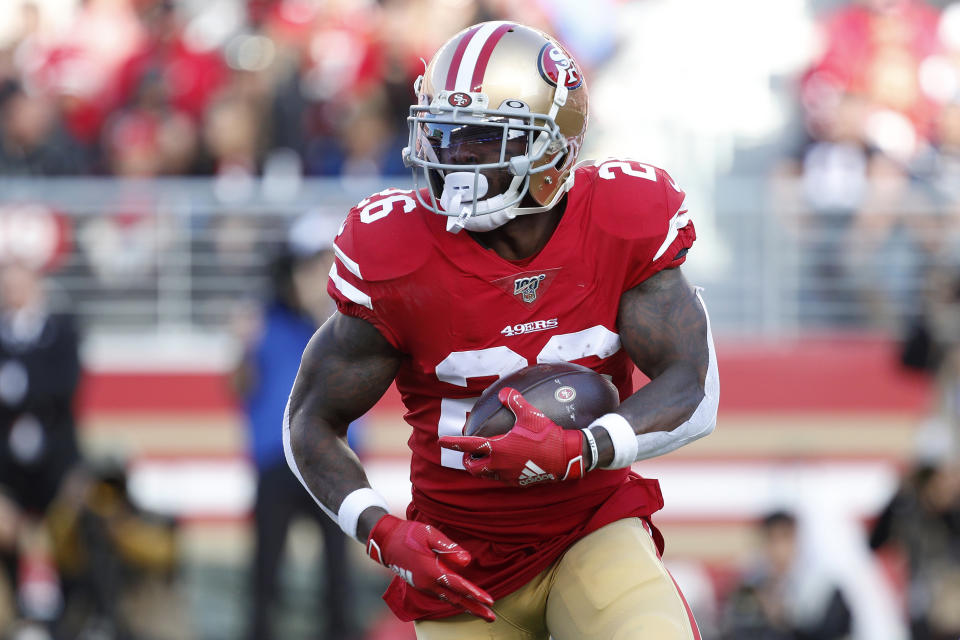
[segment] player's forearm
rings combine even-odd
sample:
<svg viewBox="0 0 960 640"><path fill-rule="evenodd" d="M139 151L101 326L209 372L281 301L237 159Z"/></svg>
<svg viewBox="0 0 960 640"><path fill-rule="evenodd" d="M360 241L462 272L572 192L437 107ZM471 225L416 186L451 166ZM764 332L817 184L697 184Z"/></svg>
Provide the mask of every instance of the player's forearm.
<svg viewBox="0 0 960 640"><path fill-rule="evenodd" d="M621 335L634 360L648 365L644 370L653 371L650 382L624 401L616 412L599 417L589 428L597 445L599 466L609 468L620 468L635 461L665 454L708 434L715 428L719 396L719 378L714 344L708 315L700 291L695 291L692 296L677 295L662 304L673 304L673 311L667 315L669 322L642 322L643 317L650 317L655 312L643 307L650 302L645 300L621 310ZM666 348L660 351L673 355L661 359L661 366L656 359L646 360L644 354L655 353L657 335Z"/></svg>
<svg viewBox="0 0 960 640"><path fill-rule="evenodd" d="M347 445L345 439L349 423L366 413L384 393L396 375L402 355L395 351L372 325L360 319L334 314L313 337L305 350L283 420L284 448L288 465L321 508L349 535L365 543L372 523L386 512L386 501L371 490L360 461Z"/></svg>
<svg viewBox="0 0 960 640"><path fill-rule="evenodd" d="M370 486L360 461L344 440L336 435L336 429L321 420L308 418L294 408L289 407L284 420L284 442L288 465L323 511L343 528L346 533L365 543L370 530L377 520L387 512L383 503L371 498ZM356 493L364 488L369 492Z"/></svg>
<svg viewBox="0 0 960 640"><path fill-rule="evenodd" d="M626 418L638 435L655 431L669 431L687 421L704 399L705 393L704 385L705 373L686 363L682 363L670 367L621 403L616 412Z"/></svg>
<svg viewBox="0 0 960 640"><path fill-rule="evenodd" d="M690 433L672 434L673 429L686 424L704 402L706 396L702 379L694 368L679 365L668 369L621 403L615 413L626 419L635 434L642 440L647 433L651 435L650 440L656 440L655 455L662 455L707 434L715 422L715 416L709 428L706 424ZM614 446L609 431L595 425L591 430L597 442L599 463L600 468L609 465L614 459ZM653 456L640 454L639 459Z"/></svg>
<svg viewBox="0 0 960 640"><path fill-rule="evenodd" d="M320 421L298 419L295 412L291 410L290 431L290 449L296 469L295 473L299 475L309 491L324 509L335 514L342 500L353 490L369 486L364 470L358 458L342 439L336 436L331 429Z"/></svg>

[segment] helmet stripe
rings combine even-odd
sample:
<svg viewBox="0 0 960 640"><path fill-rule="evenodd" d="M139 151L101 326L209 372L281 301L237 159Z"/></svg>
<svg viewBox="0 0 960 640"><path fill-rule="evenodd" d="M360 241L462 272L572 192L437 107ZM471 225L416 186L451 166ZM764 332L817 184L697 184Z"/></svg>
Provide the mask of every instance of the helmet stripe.
<svg viewBox="0 0 960 640"><path fill-rule="evenodd" d="M448 91L453 91L456 86L456 82L462 59L469 43L473 37L480 29L483 25L477 25L470 29L460 40L454 52L447 74L445 88Z"/></svg>
<svg viewBox="0 0 960 640"><path fill-rule="evenodd" d="M511 23L505 23L498 27L483 45L474 68L470 91L477 92L481 90L483 79L492 51L504 34L515 26Z"/></svg>
<svg viewBox="0 0 960 640"><path fill-rule="evenodd" d="M461 92L472 92L472 82L482 50L489 39L505 24L510 24L499 21L492 21L481 24L479 30L473 34L464 51L462 58L459 63L456 75L454 90Z"/></svg>

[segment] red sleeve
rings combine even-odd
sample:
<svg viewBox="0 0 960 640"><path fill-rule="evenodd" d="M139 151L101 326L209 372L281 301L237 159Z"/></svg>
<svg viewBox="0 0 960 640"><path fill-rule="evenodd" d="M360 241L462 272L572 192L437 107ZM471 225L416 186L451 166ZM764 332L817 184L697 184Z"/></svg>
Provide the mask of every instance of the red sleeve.
<svg viewBox="0 0 960 640"><path fill-rule="evenodd" d="M404 350L399 336L394 332L389 324L381 319L378 315L365 307L357 304L345 299L335 290L335 286L332 280L329 280L327 290L334 299L336 303L338 311L342 314L363 319L373 325L389 343L400 351Z"/></svg>
<svg viewBox="0 0 960 640"><path fill-rule="evenodd" d="M696 238L695 228L688 212L685 201L685 194L675 183L667 172L661 169L656 169L662 194L662 207L648 211L644 217L642 225L645 229L643 235L630 243L630 260L623 290L630 289L661 270L678 267L684 263L688 252Z"/></svg>
<svg viewBox="0 0 960 640"><path fill-rule="evenodd" d="M394 347L402 350L400 338L391 326L389 313L385 312L392 302L380 282L365 280L361 271L362 259L355 251L358 245L354 236L355 217L352 211L335 243L336 255L330 272L327 287L328 293L335 302L340 313L365 320L373 325Z"/></svg>
<svg viewBox="0 0 960 640"><path fill-rule="evenodd" d="M363 201L350 211L334 242L335 258L328 280L327 290L341 313L369 321L397 350L406 351L402 327L407 307L404 292L408 277L422 265L430 250L423 244L429 241L418 218L411 192L393 189L382 192Z"/></svg>
<svg viewBox="0 0 960 640"><path fill-rule="evenodd" d="M685 203L685 194L665 170L634 161L610 159L597 163L593 202L593 218L608 236L612 236L611 259L620 265L623 275L623 290L630 289L661 270L680 266L685 261L687 252L697 237Z"/></svg>
<svg viewBox="0 0 960 640"><path fill-rule="evenodd" d="M335 264L331 272L327 287L328 294L333 298L340 313L365 320L374 326L384 337L388 342L396 348L403 351L402 341L388 321L389 315L379 313L386 304L384 298L376 294L375 287L364 286L364 289L375 295L370 295L356 285L351 283L351 274L343 274L341 265ZM358 293L370 299L370 306L353 301ZM377 299L377 307L373 307L373 299Z"/></svg>

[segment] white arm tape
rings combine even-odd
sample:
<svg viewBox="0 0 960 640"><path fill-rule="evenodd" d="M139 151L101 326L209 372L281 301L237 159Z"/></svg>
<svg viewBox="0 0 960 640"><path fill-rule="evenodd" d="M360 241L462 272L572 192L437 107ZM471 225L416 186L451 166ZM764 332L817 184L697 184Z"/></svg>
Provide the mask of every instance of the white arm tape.
<svg viewBox="0 0 960 640"><path fill-rule="evenodd" d="M384 498L371 488L360 488L348 494L339 507L337 520L340 527L350 538L356 538L356 532L359 516L369 507L380 507L389 512L389 508Z"/></svg>
<svg viewBox="0 0 960 640"><path fill-rule="evenodd" d="M708 365L704 383L704 397L688 420L670 431L658 431L635 435L636 446L634 449L626 440L624 426L630 427L626 420L617 414L607 414L597 419L591 426L603 426L610 434L614 445L615 457L613 462L605 468L611 469L624 467L633 462L658 456L665 454L711 433L715 428L720 393L719 378L714 345L709 317L701 293L701 289L697 287L695 294L702 308L706 322L706 335L708 351ZM617 417L623 422L612 430L608 425L617 424ZM621 464L632 452L634 458L628 462ZM620 446L623 450L621 456Z"/></svg>
<svg viewBox="0 0 960 640"><path fill-rule="evenodd" d="M636 460L638 449L638 440L633 428L624 416L614 413L608 413L597 418L589 427L600 427L606 430L610 437L613 445L614 457L610 463L600 468L606 469L620 469L628 466Z"/></svg>

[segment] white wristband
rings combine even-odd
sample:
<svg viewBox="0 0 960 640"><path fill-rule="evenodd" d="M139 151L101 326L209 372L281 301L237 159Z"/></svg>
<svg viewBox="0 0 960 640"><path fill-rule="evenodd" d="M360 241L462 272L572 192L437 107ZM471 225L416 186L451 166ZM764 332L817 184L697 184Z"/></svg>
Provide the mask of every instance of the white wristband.
<svg viewBox="0 0 960 640"><path fill-rule="evenodd" d="M616 413L608 413L597 418L588 428L600 427L606 430L612 441L614 452L614 458L609 464L602 467L604 469L618 469L630 466L637 458L639 447L636 434L626 418Z"/></svg>
<svg viewBox="0 0 960 640"><path fill-rule="evenodd" d="M595 437L588 427L581 430L584 434L590 451L591 457L590 466L585 470L588 472L593 470L597 467L599 460L598 448Z"/></svg>
<svg viewBox="0 0 960 640"><path fill-rule="evenodd" d="M361 488L350 493L343 501L338 510L337 520L340 527L350 538L356 538L356 533L359 517L368 507L380 507L389 512L386 500L371 488Z"/></svg>

